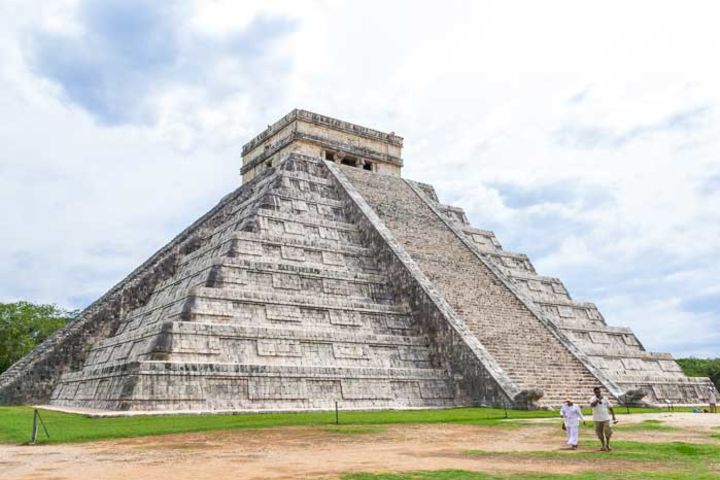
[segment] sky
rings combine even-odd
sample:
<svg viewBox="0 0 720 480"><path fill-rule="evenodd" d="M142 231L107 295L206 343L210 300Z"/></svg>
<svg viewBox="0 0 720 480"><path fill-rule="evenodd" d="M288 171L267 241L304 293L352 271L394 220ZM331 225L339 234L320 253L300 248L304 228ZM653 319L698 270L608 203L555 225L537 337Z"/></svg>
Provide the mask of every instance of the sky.
<svg viewBox="0 0 720 480"><path fill-rule="evenodd" d="M576 300L595 302L610 325L632 327L648 350L670 352L677 356L720 356L720 64L720 5L715 2L456 1L430 2L243 1L163 2L134 0L70 1L1 0L0 17L0 301L25 300L83 309L238 185L242 144L294 108L302 108L404 136L404 177L434 184L442 201L464 208L474 226L494 231L506 250L527 253L540 274L560 277Z"/></svg>

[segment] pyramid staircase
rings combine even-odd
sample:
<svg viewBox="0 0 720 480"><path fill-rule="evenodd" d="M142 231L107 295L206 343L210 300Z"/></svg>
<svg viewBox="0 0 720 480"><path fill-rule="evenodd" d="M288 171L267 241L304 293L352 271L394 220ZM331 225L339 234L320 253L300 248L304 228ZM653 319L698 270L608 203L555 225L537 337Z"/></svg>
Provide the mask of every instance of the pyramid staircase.
<svg viewBox="0 0 720 480"><path fill-rule="evenodd" d="M412 185L402 178L389 176L378 177L356 169L342 167L342 171L420 268L467 325L472 334L480 341L505 373L520 390L543 392L539 404L559 405L567 396L581 402L591 395L593 386L604 384L611 394L620 394L619 388L611 382L598 379L598 372L575 352L570 344L554 332L553 328L532 312L472 248L464 240Z"/></svg>
<svg viewBox="0 0 720 480"><path fill-rule="evenodd" d="M539 275L526 255L505 251L493 232L476 228L471 225L462 209L440 203L432 186L407 180L408 185L448 222L449 227L464 238L464 243L473 250L536 315L559 332L595 371L596 375L611 392L614 384L620 393L618 401L663 406L669 405L691 405L707 401L709 391L715 388L709 378L686 376L669 353L647 352L630 328L609 326L595 304L573 300L563 283L557 278Z"/></svg>

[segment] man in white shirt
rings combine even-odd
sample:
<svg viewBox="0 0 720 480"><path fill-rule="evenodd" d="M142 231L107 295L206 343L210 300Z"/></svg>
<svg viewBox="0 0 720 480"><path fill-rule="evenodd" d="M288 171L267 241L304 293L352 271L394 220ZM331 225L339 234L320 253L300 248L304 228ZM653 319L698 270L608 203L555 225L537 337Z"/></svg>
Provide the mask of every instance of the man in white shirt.
<svg viewBox="0 0 720 480"><path fill-rule="evenodd" d="M582 419L584 425L585 421L582 412L578 405L574 404L571 399L566 399L564 404L561 408L560 413L563 420L563 428L566 432L567 436L567 442L571 449L576 450L578 446L579 423Z"/></svg>
<svg viewBox="0 0 720 480"><path fill-rule="evenodd" d="M590 400L590 405L593 411L593 418L596 434L601 442L601 451L610 451L610 439L612 435L612 429L610 424L611 414L613 423L617 423L614 411L610 405L608 399L602 395L600 387L594 387L594 396Z"/></svg>

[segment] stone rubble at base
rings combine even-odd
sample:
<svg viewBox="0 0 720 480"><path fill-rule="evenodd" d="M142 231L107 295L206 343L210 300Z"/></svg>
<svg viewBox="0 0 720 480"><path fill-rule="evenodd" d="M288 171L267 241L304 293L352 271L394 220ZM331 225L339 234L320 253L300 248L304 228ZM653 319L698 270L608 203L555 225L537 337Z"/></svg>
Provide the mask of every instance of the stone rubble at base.
<svg viewBox="0 0 720 480"><path fill-rule="evenodd" d="M647 352L629 329L608 326L594 304L574 301L558 279L537 275L527 256L504 251L492 232L471 227L462 209L440 204L432 186L400 178L402 138L301 110L295 110L244 146L243 184L66 326L0 376L0 403L43 403L77 408L142 411L263 411L332 409L337 401L344 409L425 408L471 405L557 406L568 396L583 404L594 386L602 385L617 402L630 398L652 404L695 404L704 402L712 385L708 378L686 378L670 355Z"/></svg>

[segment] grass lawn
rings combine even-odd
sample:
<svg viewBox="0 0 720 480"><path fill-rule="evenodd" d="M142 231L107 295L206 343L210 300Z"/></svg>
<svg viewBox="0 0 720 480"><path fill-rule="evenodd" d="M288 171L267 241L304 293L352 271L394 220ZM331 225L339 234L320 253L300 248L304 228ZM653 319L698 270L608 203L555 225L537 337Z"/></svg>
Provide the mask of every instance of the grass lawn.
<svg viewBox="0 0 720 480"><path fill-rule="evenodd" d="M399 473L383 473L379 474L363 473L347 474L340 478L344 480L718 480L718 475L710 473L680 472L643 472L639 473L621 472L610 472L606 473L590 472L574 474L550 474L536 473L504 475L458 470L442 470L438 471Z"/></svg>
<svg viewBox="0 0 720 480"><path fill-rule="evenodd" d="M538 451L534 452L498 452L470 451L465 453L472 455L484 455L494 458L525 460L529 458L584 459L597 462L600 455L608 455L608 458L621 459L646 466L646 471L624 471L590 472L571 474L530 473L516 474L494 474L457 470L426 471L402 473L356 473L343 475L342 480L530 480L694 480L718 480L717 466L720 462L720 444L702 444L678 442L662 443L647 443L627 441L618 441L613 444L613 453L605 454L593 451L559 452ZM599 448L599 442L589 442L591 448Z"/></svg>
<svg viewBox="0 0 720 480"><path fill-rule="evenodd" d="M40 428L39 443L74 442L127 437L230 429L261 428L284 426L309 426L316 425L335 426L335 412L280 413L229 415L140 416L134 417L92 418L76 414L68 414L42 410L41 414L50 433L50 439L45 438ZM464 408L400 411L340 411L341 427L337 433L359 433L363 431L357 425L378 425L398 423L459 423L514 426L513 422L505 422L505 412L500 408ZM0 442L24 443L29 441L32 423L33 409L25 406L0 407ZM507 410L510 419L539 418L557 418L557 412L542 410L533 411L517 410ZM659 412L658 410L634 408L631 413ZM623 408L618 414L625 413Z"/></svg>
<svg viewBox="0 0 720 480"><path fill-rule="evenodd" d="M641 422L630 424L619 424L614 426L614 430L625 431L677 431L678 429L674 427L664 424L661 420L657 420L649 419Z"/></svg>
<svg viewBox="0 0 720 480"><path fill-rule="evenodd" d="M486 408L457 408L452 409L397 411L340 411L340 427L335 427L335 412L277 413L230 415L139 416L133 417L92 418L81 415L41 410L41 414L50 434L50 439L45 438L40 429L39 443L74 442L125 437L231 429L260 428L287 426L327 426L335 429L340 433L358 433L369 430L358 427L364 425L378 425L398 423L444 423L499 424L504 422L505 413L502 409ZM34 409L24 406L0 407L0 442L24 443L29 441ZM556 412L508 410L509 417L514 419L552 417L556 416Z"/></svg>
<svg viewBox="0 0 720 480"><path fill-rule="evenodd" d="M678 442L662 443L648 443L628 441L618 441L610 443L614 451L607 454L595 451L600 447L599 441L587 441L587 445L593 450L577 451L573 452L565 451L506 452L467 451L466 454L477 455L514 457L575 458L598 459L599 455L606 455L611 458L638 461L654 462L663 461L671 462L677 465L683 463L691 464L701 462L707 459L720 461L720 444L705 444Z"/></svg>

